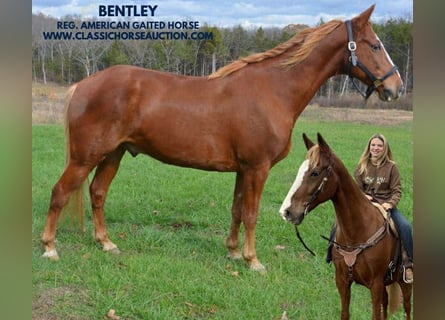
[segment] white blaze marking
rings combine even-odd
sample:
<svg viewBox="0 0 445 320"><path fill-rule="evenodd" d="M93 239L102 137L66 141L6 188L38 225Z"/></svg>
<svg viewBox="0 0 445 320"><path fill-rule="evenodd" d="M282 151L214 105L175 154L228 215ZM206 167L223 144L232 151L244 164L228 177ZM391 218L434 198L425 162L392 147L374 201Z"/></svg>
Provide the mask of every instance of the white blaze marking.
<svg viewBox="0 0 445 320"><path fill-rule="evenodd" d="M392 66L396 66L395 65L392 60L388 53L387 52L382 42L379 37L375 34L377 39L380 43L381 46L383 50L386 55L387 58L392 65ZM401 77L400 72L399 74L399 70L396 71L399 77Z"/></svg>
<svg viewBox="0 0 445 320"><path fill-rule="evenodd" d="M309 160L305 160L301 165L298 171L298 173L295 180L284 201L281 206L279 211L283 219L285 219L285 213L287 209L291 206L291 199L292 197L301 185L303 181L304 174L305 174L309 167Z"/></svg>

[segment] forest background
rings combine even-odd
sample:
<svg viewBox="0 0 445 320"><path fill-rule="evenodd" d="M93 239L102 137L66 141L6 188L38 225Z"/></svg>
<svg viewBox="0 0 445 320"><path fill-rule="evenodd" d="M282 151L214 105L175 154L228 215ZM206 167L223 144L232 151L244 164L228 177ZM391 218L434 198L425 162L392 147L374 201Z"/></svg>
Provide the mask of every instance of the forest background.
<svg viewBox="0 0 445 320"><path fill-rule="evenodd" d="M55 31L58 19L42 14L32 14L32 80L36 83L53 83L64 86L74 83L94 73L116 64L126 64L191 76L206 76L222 66L253 53L266 51L287 40L295 34L310 26L302 24L289 25L283 28L274 27L266 28L244 28L240 25L231 27L221 28L204 24L199 31L213 34L213 39L193 40L48 40L43 39L43 31ZM391 18L380 22L373 22L373 27L394 62L398 67L404 83L403 97L389 106L375 99L365 105L346 75L332 77L320 88L312 102L322 106L347 107L388 108L412 110L413 74L413 23L411 18ZM73 21L78 24L85 20L77 16L66 16L59 21ZM325 23L321 19L316 26ZM363 92L365 87L361 84Z"/></svg>

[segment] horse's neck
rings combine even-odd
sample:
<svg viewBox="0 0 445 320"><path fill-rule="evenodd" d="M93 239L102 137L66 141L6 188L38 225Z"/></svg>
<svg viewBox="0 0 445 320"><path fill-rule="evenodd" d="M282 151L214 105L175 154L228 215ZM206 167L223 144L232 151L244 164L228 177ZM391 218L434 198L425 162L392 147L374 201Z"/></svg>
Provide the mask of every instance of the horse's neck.
<svg viewBox="0 0 445 320"><path fill-rule="evenodd" d="M274 70L266 70L269 75L273 72L281 72L276 78L280 78L277 88L280 92L285 91L293 98L287 101L292 101L291 107L295 120L310 101L321 86L331 77L337 74L343 73L344 56L346 48L346 38L343 40L334 40L343 38L335 33L342 32L342 30L336 30L321 43L313 51L307 58L288 70L279 68L272 68ZM292 49L278 58L276 63L279 63L294 53Z"/></svg>
<svg viewBox="0 0 445 320"><path fill-rule="evenodd" d="M376 229L379 223L372 214L376 210L372 204L364 195L352 177L344 166L338 171L339 177L339 181L336 193L332 199L336 214L338 224L344 237L343 241L349 242L349 240L356 243L358 241L365 241L378 229Z"/></svg>

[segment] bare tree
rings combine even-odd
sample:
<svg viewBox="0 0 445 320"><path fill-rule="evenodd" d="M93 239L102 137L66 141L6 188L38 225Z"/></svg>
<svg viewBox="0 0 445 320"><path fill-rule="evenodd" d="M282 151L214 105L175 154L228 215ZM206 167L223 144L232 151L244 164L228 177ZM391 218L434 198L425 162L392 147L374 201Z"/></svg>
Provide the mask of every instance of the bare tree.
<svg viewBox="0 0 445 320"><path fill-rule="evenodd" d="M85 76L88 76L98 71L99 70L98 65L100 59L109 48L111 45L111 41L100 41L88 40L84 41L80 40L77 41L76 50L74 55L74 59L80 63L83 67L85 71Z"/></svg>
<svg viewBox="0 0 445 320"><path fill-rule="evenodd" d="M52 29L55 21L54 19L47 17L42 14L37 15L33 15L32 20L32 47L37 53L36 58L39 60L34 62L39 62L42 75L43 81L46 85L47 81L47 77L46 62L48 58L48 46L53 44L52 43L43 39L42 35L43 31L46 31Z"/></svg>

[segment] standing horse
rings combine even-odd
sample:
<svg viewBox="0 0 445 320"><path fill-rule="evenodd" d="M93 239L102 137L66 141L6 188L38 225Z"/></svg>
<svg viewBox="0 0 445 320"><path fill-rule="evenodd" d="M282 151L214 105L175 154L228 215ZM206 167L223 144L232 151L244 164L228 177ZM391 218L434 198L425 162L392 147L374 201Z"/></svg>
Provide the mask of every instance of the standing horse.
<svg viewBox="0 0 445 320"><path fill-rule="evenodd" d="M334 20L319 27L306 29L286 42L266 52L255 54L229 64L208 77L188 77L128 66L115 66L97 73L77 83L71 88L66 115L66 168L53 188L46 223L42 237L46 257L58 259L55 244L55 236L58 217L69 199L82 199L79 193L90 172L96 167L95 174L89 188L91 198L95 240L102 244L105 251L117 251L117 246L108 238L104 216L104 203L109 186L117 172L121 159L126 151L135 156L140 153L148 155L168 164L199 169L237 173L234 194L230 231L225 243L231 258L244 258L253 270L265 270L256 255L254 236L261 194L271 167L287 155L291 147L291 134L297 118L322 84L330 77L337 74L348 74L369 85L370 91L377 91L380 98L385 101L398 98L402 87L400 75L372 28L369 18L375 7L371 7L358 16L345 22ZM240 222L245 227L245 238L242 254L238 249Z"/></svg>
<svg viewBox="0 0 445 320"><path fill-rule="evenodd" d="M333 260L336 271L336 285L341 298L341 319L350 319L349 308L351 292L351 286L354 281L370 289L373 307L373 319L387 319L388 295L385 286L390 285L390 312L394 311L400 304L399 288L393 286L399 284L402 290L405 319L410 319L412 284L407 284L402 280L401 266L401 259L397 259L397 238L389 231L388 222L380 211L372 202L367 199L342 162L333 152L319 133L317 146L304 135L303 136L308 153L305 160L300 167L295 182L284 201L280 209L280 216L296 225L301 224L306 215L320 204L329 200L333 201L336 217L336 238L333 250Z"/></svg>

